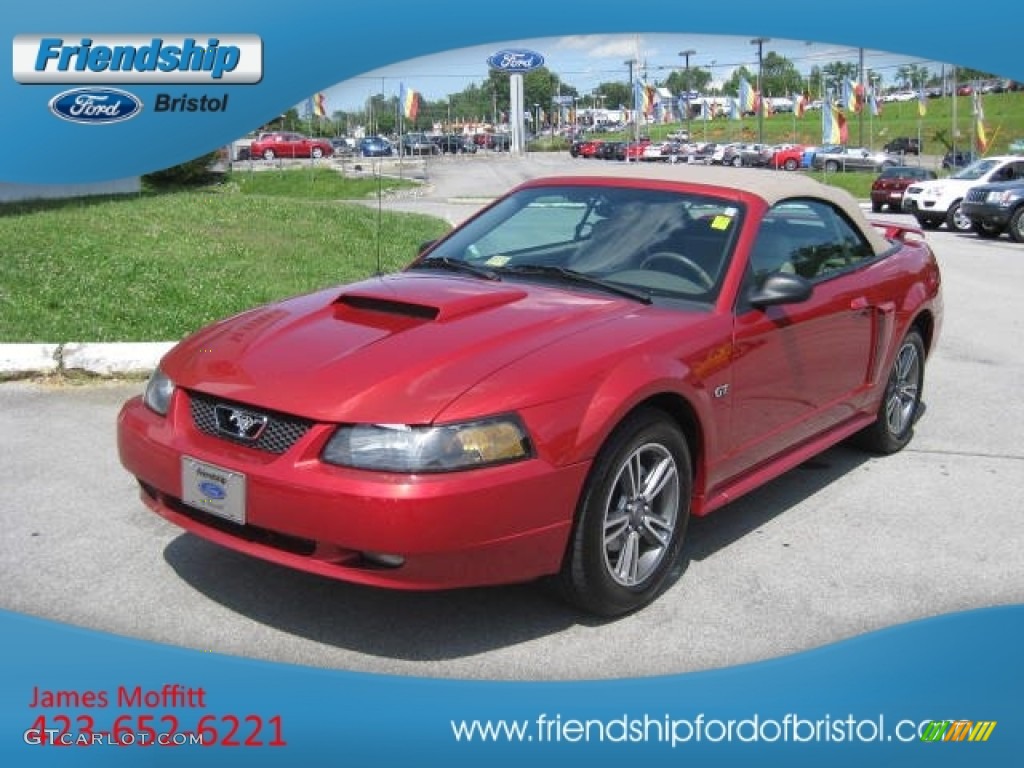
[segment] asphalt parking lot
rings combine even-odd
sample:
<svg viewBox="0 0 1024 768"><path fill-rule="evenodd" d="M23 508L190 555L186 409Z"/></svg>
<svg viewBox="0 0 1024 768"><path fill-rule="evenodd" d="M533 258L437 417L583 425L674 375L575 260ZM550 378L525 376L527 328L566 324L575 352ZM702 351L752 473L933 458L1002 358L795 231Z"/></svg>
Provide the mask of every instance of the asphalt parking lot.
<svg viewBox="0 0 1024 768"><path fill-rule="evenodd" d="M218 548L167 524L139 502L134 481L118 466L113 421L121 402L140 391L140 382L43 383L0 383L0 608L137 638L218 653L348 670L430 677L540 680L634 677L706 669L777 657L912 620L967 609L1024 602L1024 559L1018 512L1024 507L1024 450L1018 437L1024 406L1018 383L1024 376L1024 324L1016 299L1024 282L1024 247L1004 239L993 242L941 230L927 235L943 267L946 310L942 337L926 371L926 413L909 448L893 457L871 458L843 445L690 527L687 568L678 582L653 606L618 621L600 622L573 612L535 585L438 593L398 593L353 586L291 571ZM533 174L571 170L568 158L507 158L449 159L426 165L428 188L421 194L388 202L388 206L459 220L490 196Z"/></svg>

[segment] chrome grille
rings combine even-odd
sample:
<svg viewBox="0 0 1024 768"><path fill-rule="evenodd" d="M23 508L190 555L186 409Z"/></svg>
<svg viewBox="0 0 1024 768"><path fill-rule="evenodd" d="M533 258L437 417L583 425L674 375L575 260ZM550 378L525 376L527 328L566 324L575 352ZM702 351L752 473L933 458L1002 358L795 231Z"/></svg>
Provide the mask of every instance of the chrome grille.
<svg viewBox="0 0 1024 768"><path fill-rule="evenodd" d="M984 202L988 191L984 189L975 189L973 188L968 190L966 197L967 202Z"/></svg>
<svg viewBox="0 0 1024 768"><path fill-rule="evenodd" d="M217 398L201 393L189 391L190 411L195 425L201 432L248 447L276 454L282 454L304 435L312 425L312 421L289 415L255 408L243 404ZM249 440L223 432L218 427L215 410L218 405L237 407L265 415L268 419L267 424L257 440Z"/></svg>

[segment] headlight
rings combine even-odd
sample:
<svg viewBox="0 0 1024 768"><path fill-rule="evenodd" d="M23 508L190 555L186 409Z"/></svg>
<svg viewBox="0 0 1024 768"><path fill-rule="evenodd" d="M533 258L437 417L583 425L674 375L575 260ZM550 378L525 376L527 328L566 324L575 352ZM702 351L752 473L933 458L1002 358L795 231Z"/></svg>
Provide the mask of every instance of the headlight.
<svg viewBox="0 0 1024 768"><path fill-rule="evenodd" d="M1015 191L1003 190L999 191L991 191L986 194L986 202L1001 205L1008 205L1015 201L1018 196Z"/></svg>
<svg viewBox="0 0 1024 768"><path fill-rule="evenodd" d="M166 415L175 387L173 382L157 367L147 382L144 397L144 402L151 409L161 415Z"/></svg>
<svg viewBox="0 0 1024 768"><path fill-rule="evenodd" d="M440 472L481 467L528 458L532 453L529 438L517 418L506 416L484 420L437 426L379 425L352 425L339 427L324 449L321 458L331 464L371 470L399 472Z"/></svg>

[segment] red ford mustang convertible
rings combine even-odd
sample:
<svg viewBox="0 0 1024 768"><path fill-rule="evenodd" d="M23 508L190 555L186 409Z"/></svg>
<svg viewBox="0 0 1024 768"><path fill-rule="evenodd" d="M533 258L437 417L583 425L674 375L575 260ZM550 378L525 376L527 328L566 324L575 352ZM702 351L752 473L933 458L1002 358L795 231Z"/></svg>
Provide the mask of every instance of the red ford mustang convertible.
<svg viewBox="0 0 1024 768"><path fill-rule="evenodd" d="M742 170L638 165L535 180L521 185L436 242L402 271L260 307L200 330L167 353L140 396L123 405L118 424L120 461L140 481L142 501L169 521L221 545L300 570L378 587L433 589L498 584L552 577L572 604L609 617L640 608L660 594L679 561L689 516L708 514L847 437L880 454L905 447L920 414L925 363L941 327L940 274L932 253L917 229L872 227L848 194L801 177Z"/></svg>

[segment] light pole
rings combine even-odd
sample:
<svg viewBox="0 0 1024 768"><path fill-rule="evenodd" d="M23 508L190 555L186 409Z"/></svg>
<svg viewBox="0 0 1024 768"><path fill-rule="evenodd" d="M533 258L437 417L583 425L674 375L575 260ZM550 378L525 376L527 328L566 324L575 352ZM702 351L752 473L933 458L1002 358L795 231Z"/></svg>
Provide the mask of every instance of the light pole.
<svg viewBox="0 0 1024 768"><path fill-rule="evenodd" d="M639 138L639 112L640 106L638 102L636 89L633 78L634 66L638 63L636 59L629 59L623 63L628 66L629 87L632 92L634 120L634 136L637 141ZM626 155L626 161L629 162L629 154L627 150Z"/></svg>
<svg viewBox="0 0 1024 768"><path fill-rule="evenodd" d="M534 137L535 139L539 138L541 132L540 121L540 103L534 103L535 122L534 125Z"/></svg>
<svg viewBox="0 0 1024 768"><path fill-rule="evenodd" d="M758 103L758 144L764 144L764 97L762 91L763 63L763 45L771 38L759 37L751 40L750 43L756 45L758 50L758 74L757 81Z"/></svg>
<svg viewBox="0 0 1024 768"><path fill-rule="evenodd" d="M679 56L684 57L684 78L686 122L687 141L690 141L691 118L690 89L689 65L690 57L696 54L696 50L688 49L679 52Z"/></svg>

